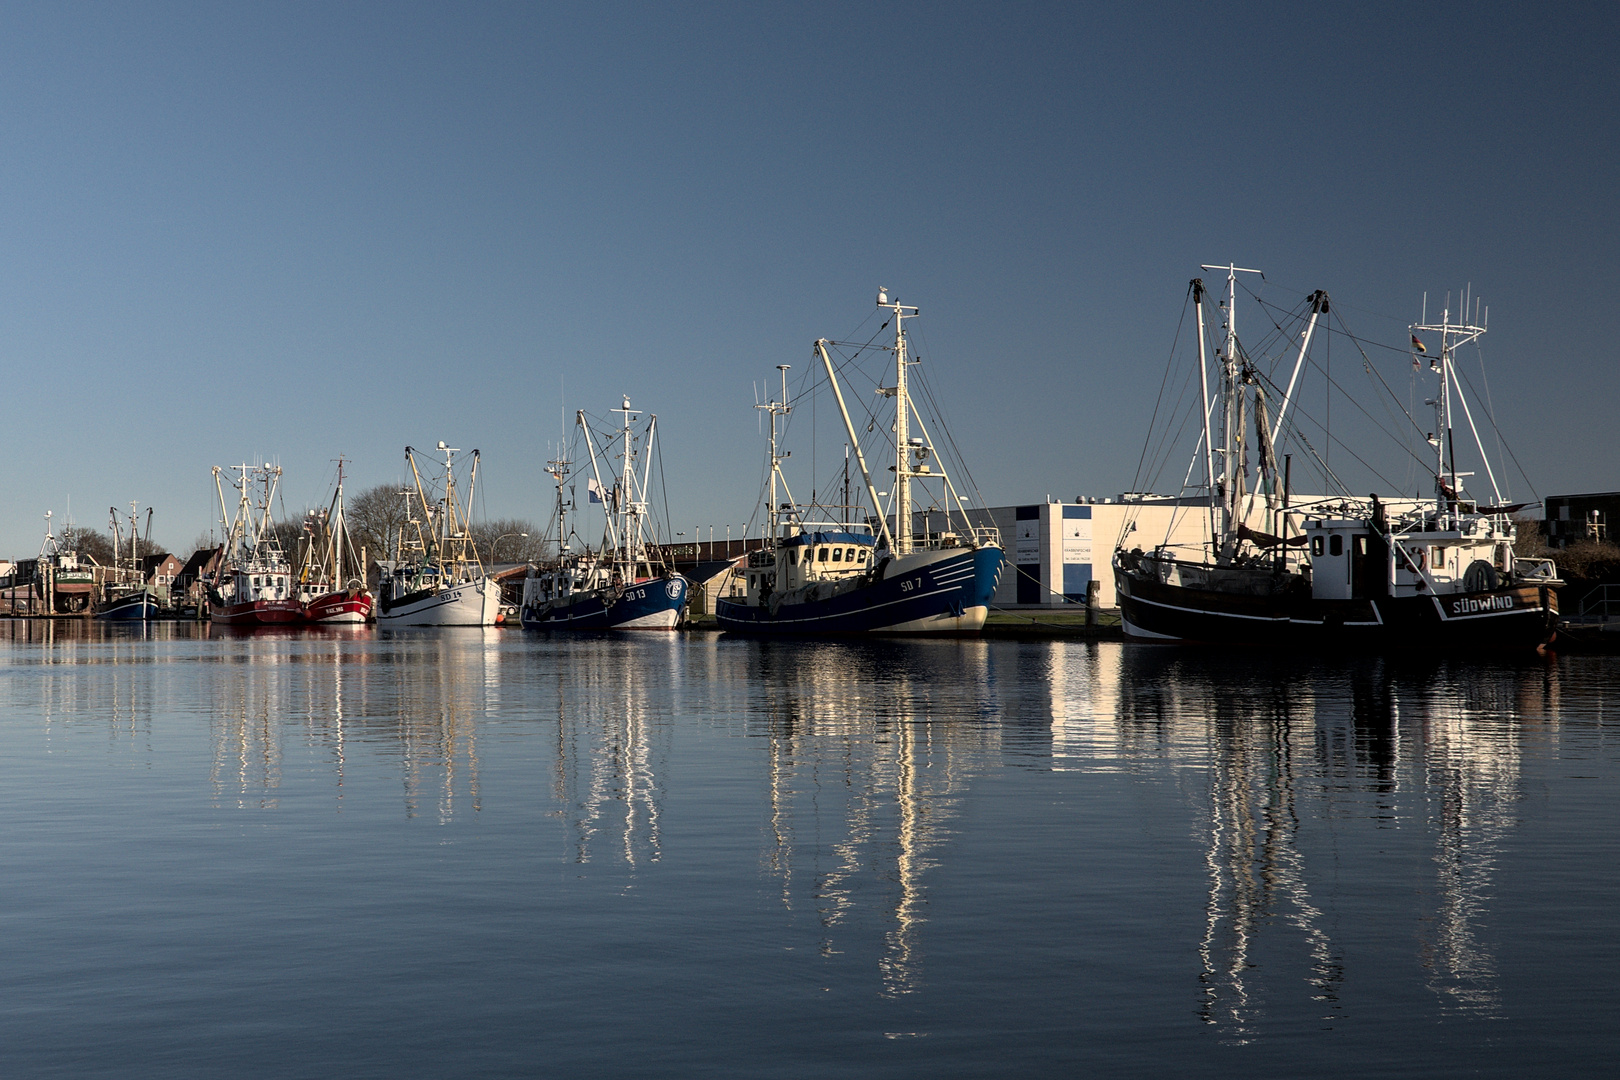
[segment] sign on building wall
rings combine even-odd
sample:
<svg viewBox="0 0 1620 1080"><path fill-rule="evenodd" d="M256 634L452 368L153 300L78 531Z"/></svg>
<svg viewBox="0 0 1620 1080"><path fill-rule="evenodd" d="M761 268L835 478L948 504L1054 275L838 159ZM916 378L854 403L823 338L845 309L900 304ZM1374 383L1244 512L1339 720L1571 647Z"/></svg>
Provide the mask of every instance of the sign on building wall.
<svg viewBox="0 0 1620 1080"><path fill-rule="evenodd" d="M1021 520L1016 523L1016 532L1014 554L1014 562L1020 565L1038 564L1040 560L1040 520Z"/></svg>
<svg viewBox="0 0 1620 1080"><path fill-rule="evenodd" d="M1090 506L1064 506L1061 527L1061 551L1063 590L1065 598L1077 602L1084 602L1087 587L1093 576L1092 510Z"/></svg>

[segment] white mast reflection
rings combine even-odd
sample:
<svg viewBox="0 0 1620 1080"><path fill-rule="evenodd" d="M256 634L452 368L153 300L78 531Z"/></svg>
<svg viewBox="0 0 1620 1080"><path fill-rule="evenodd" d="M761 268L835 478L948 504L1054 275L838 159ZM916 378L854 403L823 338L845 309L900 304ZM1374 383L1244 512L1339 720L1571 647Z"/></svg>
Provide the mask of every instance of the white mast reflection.
<svg viewBox="0 0 1620 1080"><path fill-rule="evenodd" d="M598 836L611 836L611 850L631 869L662 858L662 789L658 776L660 763L667 759L670 727L650 704L660 699L649 688L650 671L661 670L667 658L650 663L646 649L673 648L673 641L660 640L627 642L605 641L600 649L581 649L571 660L566 676L559 674L556 685L558 731L553 795L569 816L575 862L590 863Z"/></svg>
<svg viewBox="0 0 1620 1080"><path fill-rule="evenodd" d="M779 879L782 905L792 911L797 890L807 888L816 908L822 955L837 955L839 936L856 934L864 897L876 883L887 895L878 971L884 996L908 995L923 986L920 932L926 921L926 876L945 837L953 803L965 783L961 759L985 760L985 744L997 738L995 723L935 725L930 718L928 663L967 665L966 684L985 683L986 653L982 642L927 642L898 647L921 669L898 671L875 662L868 647L821 645L795 650L781 669L763 657L764 669L748 676L765 691L769 742L766 873ZM796 859L813 867L806 880L796 880ZM828 816L834 818L833 839L820 842ZM826 870L814 872L823 850L831 858ZM808 819L796 830L796 812Z"/></svg>

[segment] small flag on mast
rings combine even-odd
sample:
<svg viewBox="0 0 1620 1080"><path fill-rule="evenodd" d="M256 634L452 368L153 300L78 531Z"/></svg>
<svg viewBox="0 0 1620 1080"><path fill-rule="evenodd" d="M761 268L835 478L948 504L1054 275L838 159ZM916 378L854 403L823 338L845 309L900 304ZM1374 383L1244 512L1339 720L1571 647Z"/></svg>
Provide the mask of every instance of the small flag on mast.
<svg viewBox="0 0 1620 1080"><path fill-rule="evenodd" d="M604 502L603 493L602 489L597 480L593 477L587 479L587 484L589 500L591 502L600 504Z"/></svg>
<svg viewBox="0 0 1620 1080"><path fill-rule="evenodd" d="M1419 353L1426 353L1426 348L1424 345L1414 333L1411 337L1412 348Z"/></svg>

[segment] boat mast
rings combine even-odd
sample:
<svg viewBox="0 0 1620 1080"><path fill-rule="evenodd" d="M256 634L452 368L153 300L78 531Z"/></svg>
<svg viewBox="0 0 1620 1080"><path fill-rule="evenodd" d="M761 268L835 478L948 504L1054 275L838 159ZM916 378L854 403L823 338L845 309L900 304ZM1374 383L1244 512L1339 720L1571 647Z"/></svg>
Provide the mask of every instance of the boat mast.
<svg viewBox="0 0 1620 1080"><path fill-rule="evenodd" d="M1441 348L1438 362L1431 361L1431 368L1439 374L1439 392L1429 403L1436 409L1436 431L1429 434L1429 441L1436 451L1436 514L1446 514L1448 499L1455 510L1460 493L1454 442L1451 405L1454 351L1457 346L1476 340L1486 332L1486 325L1467 322L1467 298L1464 302L1463 323L1451 324L1449 308L1443 309L1442 322L1438 325L1422 323L1412 325L1410 329L1415 341L1417 332L1438 332L1441 336ZM1449 490L1445 478L1449 471L1450 477Z"/></svg>
<svg viewBox="0 0 1620 1080"><path fill-rule="evenodd" d="M553 477L556 489L556 508L558 527L557 540L559 561L563 555L568 534L566 523L566 509L563 493L563 485L570 463L560 451L558 458L547 462L544 471Z"/></svg>
<svg viewBox="0 0 1620 1080"><path fill-rule="evenodd" d="M1211 437L1209 388L1208 383L1206 330L1203 306L1205 289L1201 278L1194 278L1190 283L1195 309L1198 337L1198 363L1200 378L1202 409L1202 428L1211 543L1215 542L1218 531L1214 469L1214 452Z"/></svg>
<svg viewBox="0 0 1620 1080"><path fill-rule="evenodd" d="M633 580L640 544L639 516L635 507L635 447L631 428L634 418L639 415L631 406L628 396L623 395L621 408L610 410L623 416L620 432L622 446L620 475L616 478L614 511L619 519L619 532L622 539L621 549L616 554L616 561L629 569L627 580Z"/></svg>
<svg viewBox="0 0 1620 1080"><path fill-rule="evenodd" d="M895 527L892 534L895 554L906 554L912 551L911 501L910 486L911 477L909 423L910 407L907 374L908 362L903 325L904 319L917 316L920 312L918 307L901 305L897 299L890 303L886 288L880 288L877 299L877 306L891 309L895 332L896 383L892 392L896 402L895 441L896 480L894 505Z"/></svg>
<svg viewBox="0 0 1620 1080"><path fill-rule="evenodd" d="M138 541L137 530L137 521L136 517L138 502L132 499L130 519L131 524L130 553L132 580L139 583Z"/></svg>
<svg viewBox="0 0 1620 1080"><path fill-rule="evenodd" d="M120 554L121 538L121 525L118 518L118 512L116 507L109 508L113 541L113 564L116 573L122 571Z"/></svg>
<svg viewBox="0 0 1620 1080"><path fill-rule="evenodd" d="M1224 266L1200 265L1203 270L1226 269L1228 288L1224 309L1225 339L1221 356L1221 392L1223 415L1222 469L1220 482L1221 508L1219 551L1229 556L1235 551L1235 538L1241 504L1243 474L1241 444L1243 436L1243 400L1240 377L1239 346L1235 324L1235 294L1236 272L1264 274L1258 269L1240 268L1230 263Z"/></svg>
<svg viewBox="0 0 1620 1080"><path fill-rule="evenodd" d="M444 559L448 556L450 539L460 531L454 484L452 458L459 448L449 448L441 439L438 443L438 448L444 453L446 461L444 499L440 515L440 531L441 571L447 575L449 571L444 564Z"/></svg>
<svg viewBox="0 0 1620 1080"><path fill-rule="evenodd" d="M777 367L781 374L782 399L755 407L768 411L770 418L769 461L769 491L767 513L767 533L773 540L777 537L779 521L777 482L780 475L781 460L790 455L777 452L777 415L787 416L791 412L786 385L786 373L791 366L780 363ZM787 490L786 479L782 478L783 490Z"/></svg>

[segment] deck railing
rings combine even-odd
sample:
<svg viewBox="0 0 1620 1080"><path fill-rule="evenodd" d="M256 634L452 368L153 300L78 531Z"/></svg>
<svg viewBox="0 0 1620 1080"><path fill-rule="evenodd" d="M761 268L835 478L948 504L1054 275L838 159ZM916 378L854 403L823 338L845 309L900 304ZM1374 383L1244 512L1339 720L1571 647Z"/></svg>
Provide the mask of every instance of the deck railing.
<svg viewBox="0 0 1620 1080"><path fill-rule="evenodd" d="M1583 617L1591 616L1607 618L1620 615L1620 585L1607 584L1595 587L1582 598L1579 605L1579 615Z"/></svg>

